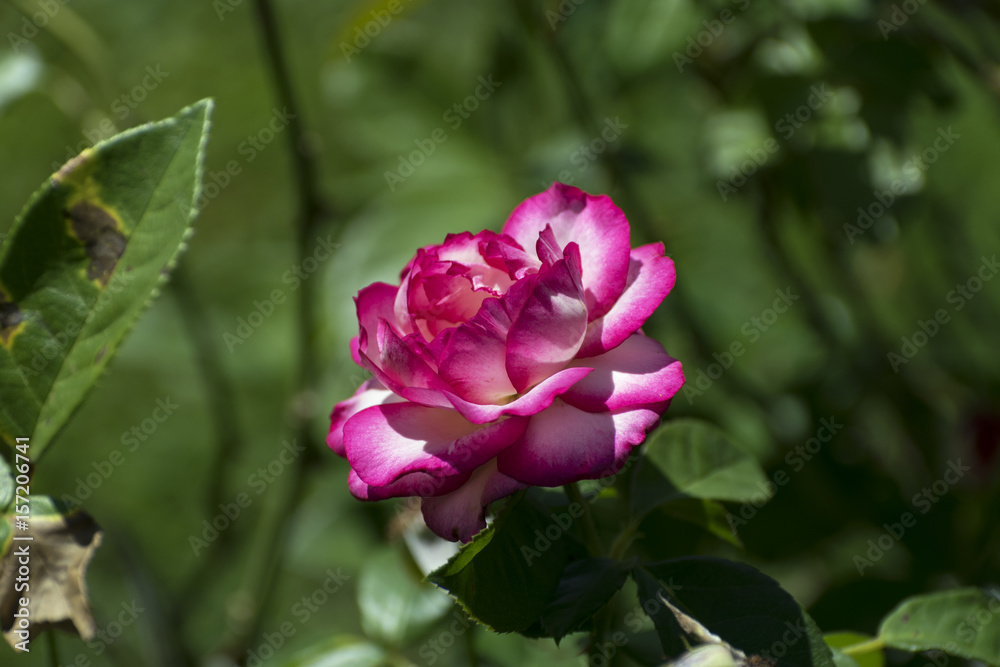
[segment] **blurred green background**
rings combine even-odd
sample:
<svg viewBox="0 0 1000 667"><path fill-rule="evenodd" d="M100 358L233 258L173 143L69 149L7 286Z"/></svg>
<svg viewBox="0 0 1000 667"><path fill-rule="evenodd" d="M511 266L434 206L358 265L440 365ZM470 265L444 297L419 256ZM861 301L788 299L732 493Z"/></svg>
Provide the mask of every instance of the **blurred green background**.
<svg viewBox="0 0 1000 667"><path fill-rule="evenodd" d="M704 417L721 425L788 482L764 508L729 508L751 516L739 527L746 551L661 516L642 528L664 534L662 557L694 551L744 559L779 579L827 630L874 631L877 621L905 596L948 586L1000 584L1000 285L994 260L1000 247L1000 193L993 176L1000 149L1000 11L988 0L873 2L858 0L674 0L277 2L275 10L327 210L315 245L340 244L311 274L322 315L312 362L321 380L313 393L293 395L296 381L295 174L252 0L114 2L107 0L0 1L0 157L0 231L55 168L90 143L210 96L216 99L201 215L180 268L188 290L167 289L136 326L108 373L37 472L35 492L71 495L117 448L126 458L82 503L107 532L88 579L99 628L108 630L133 600L143 609L111 645L59 636L59 665L228 665L223 653L241 642L255 650L287 622L293 630L267 664L278 664L318 642L368 636L399 664L431 664L426 642L447 633L454 612L442 595L407 593L407 551L392 529L395 504L361 505L346 491L347 464L323 448L310 462L301 485L279 471L262 489L257 470L276 460L296 415L310 417L321 443L329 410L365 379L347 350L357 326L351 297L372 280L393 281L418 246L441 242L446 233L500 227L514 205L558 179L613 198L631 220L634 245L661 239L677 265L678 285L645 329L684 363L688 384L667 415ZM466 640L499 665L577 664L575 644L472 632L433 659L437 665L467 665ZM253 501L218 539L195 553L190 539L241 492ZM908 510L918 523L861 573L855 559ZM297 604L321 588L330 571L347 575L342 588L306 615ZM272 563L261 562L268 538L282 541L273 596L255 597ZM793 453L816 435L825 418L844 426L813 454ZM26 657L0 647L2 664L49 665L42 643ZM932 486L958 460L972 468L953 484ZM258 309L266 316L244 341L237 328ZM160 399L178 406L162 424L149 421ZM197 356L198 335L220 362L218 369ZM777 290L793 297L786 313L774 311ZM210 381L215 370L224 372L231 398ZM218 458L220 432L237 445ZM144 439L123 440L135 426ZM286 300L267 308L277 289Z"/></svg>

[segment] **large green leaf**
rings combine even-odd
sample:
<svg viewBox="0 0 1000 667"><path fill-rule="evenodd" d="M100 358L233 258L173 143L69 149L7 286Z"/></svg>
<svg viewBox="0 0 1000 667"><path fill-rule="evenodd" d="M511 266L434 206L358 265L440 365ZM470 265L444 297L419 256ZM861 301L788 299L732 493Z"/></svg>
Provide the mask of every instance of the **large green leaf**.
<svg viewBox="0 0 1000 667"><path fill-rule="evenodd" d="M980 660L992 665L1000 665L1000 598L976 588L966 588L911 597L904 601L883 620L878 635L887 646L912 651L937 649L961 657Z"/></svg>
<svg viewBox="0 0 1000 667"><path fill-rule="evenodd" d="M194 203L199 191L211 101L205 100L181 111L175 118L135 128L87 150L61 168L32 198L17 220L0 251L0 436L13 444L15 437L31 437L31 455L37 460L107 366L116 349L169 271L183 246L195 214Z"/></svg>
<svg viewBox="0 0 1000 667"><path fill-rule="evenodd" d="M635 569L635 577L639 586L640 598L648 601L659 600L661 595L668 595L681 611L723 641L751 656L757 655L774 660L778 667L833 667L832 655L815 624L792 597L774 580L748 565L717 558L686 557L654 563L646 563ZM662 622L673 613L662 604L651 610L645 607L652 617L667 651L669 646L676 646L676 624Z"/></svg>
<svg viewBox="0 0 1000 667"><path fill-rule="evenodd" d="M525 630L535 622L553 599L570 554L576 545L572 532L574 519L566 512L558 511L547 513L528 495L508 502L492 524L463 546L448 563L428 575L428 579L451 593L472 618L500 632L513 632Z"/></svg>
<svg viewBox="0 0 1000 667"><path fill-rule="evenodd" d="M452 601L438 588L421 581L419 575L412 574L397 551L385 551L368 561L360 574L358 586L358 603L361 614L361 625L368 636L394 646L402 646L426 632L453 607Z"/></svg>
<svg viewBox="0 0 1000 667"><path fill-rule="evenodd" d="M634 515L641 516L660 504L688 496L722 501L747 502L758 499L765 500L772 495L766 476L755 458L730 440L726 434L713 425L695 419L681 419L670 422L658 430L649 440L633 481L632 504Z"/></svg>

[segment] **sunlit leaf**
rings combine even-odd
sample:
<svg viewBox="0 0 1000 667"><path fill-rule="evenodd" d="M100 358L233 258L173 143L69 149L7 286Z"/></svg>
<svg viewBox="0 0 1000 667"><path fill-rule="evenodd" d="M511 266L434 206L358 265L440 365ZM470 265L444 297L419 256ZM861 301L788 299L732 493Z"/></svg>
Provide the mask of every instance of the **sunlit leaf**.
<svg viewBox="0 0 1000 667"><path fill-rule="evenodd" d="M387 664L385 651L378 646L353 637L336 637L331 640L323 642L301 652L288 661L281 663L282 667L382 667Z"/></svg>
<svg viewBox="0 0 1000 667"><path fill-rule="evenodd" d="M767 499L771 494L768 490L768 481L757 460L730 440L726 434L713 425L693 419L681 419L670 422L655 432L646 445L645 452L634 478L632 501L634 514L639 517L662 503L687 496L723 501L748 502L752 499Z"/></svg>
<svg viewBox="0 0 1000 667"><path fill-rule="evenodd" d="M883 620L877 635L889 646L910 651L919 651L937 649L956 656L980 660L992 665L1000 665L1000 597L974 588L966 588L911 597L904 601Z"/></svg>
<svg viewBox="0 0 1000 667"><path fill-rule="evenodd" d="M358 582L358 602L361 613L361 623L366 635L392 645L404 645L430 628L453 606L452 601L437 587L420 581L419 575L409 571L406 564L396 551L385 551L370 560L362 571Z"/></svg>
<svg viewBox="0 0 1000 667"><path fill-rule="evenodd" d="M874 638L862 634L849 632L833 633L824 635L824 639L833 652L834 661L838 667L885 667L885 657L883 650L873 650L857 655L849 655L843 652L842 649L866 643Z"/></svg>

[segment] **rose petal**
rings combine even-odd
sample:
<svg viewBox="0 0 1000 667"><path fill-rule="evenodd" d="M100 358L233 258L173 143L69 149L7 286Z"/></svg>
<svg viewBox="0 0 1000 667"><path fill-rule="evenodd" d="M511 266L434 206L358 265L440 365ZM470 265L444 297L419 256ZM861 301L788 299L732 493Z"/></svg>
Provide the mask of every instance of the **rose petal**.
<svg viewBox="0 0 1000 667"><path fill-rule="evenodd" d="M581 249L583 282L590 319L601 316L609 310L624 288L629 268L630 233L626 215L606 196L591 196L574 187L556 182L546 191L527 199L513 210L502 231L512 237L525 249L534 249L539 236L547 225L551 226L561 248L571 242L577 242Z"/></svg>
<svg viewBox="0 0 1000 667"><path fill-rule="evenodd" d="M594 372L575 384L562 395L562 400L576 407L589 412L604 412L643 407L662 413L671 399L683 385L684 377L680 362L668 355L660 343L649 337L635 333L614 349L600 355L572 362L570 366L584 366L594 368Z"/></svg>
<svg viewBox="0 0 1000 667"><path fill-rule="evenodd" d="M351 338L349 345L352 359L358 366L364 366L361 356L360 349L360 339L358 335Z"/></svg>
<svg viewBox="0 0 1000 667"><path fill-rule="evenodd" d="M380 369L377 364L362 352L361 356L362 366L373 374L375 378L397 395L407 400L424 406L433 407L450 408L451 404L442 389L406 386Z"/></svg>
<svg viewBox="0 0 1000 667"><path fill-rule="evenodd" d="M490 459L516 439L524 430L526 422L523 418L513 417L482 426L470 423L454 410L428 407L407 402L375 406L362 410L348 420L344 427L344 442L348 460L361 479L374 486L385 486L411 472L425 472L436 477L450 476L468 471Z"/></svg>
<svg viewBox="0 0 1000 667"><path fill-rule="evenodd" d="M508 332L506 366L508 376L519 394L566 366L575 356L584 338L587 326L587 310L583 300L577 252L573 243L566 247L566 257L539 273L537 281Z"/></svg>
<svg viewBox="0 0 1000 667"><path fill-rule="evenodd" d="M395 316L394 303L398 288L384 283L374 283L361 290L355 300L359 325L359 352L366 352L369 346L375 341L380 320L384 320L399 327L399 322Z"/></svg>
<svg viewBox="0 0 1000 667"><path fill-rule="evenodd" d="M491 266L506 271L510 279L519 280L533 271L537 271L541 264L537 257L530 254L513 239L506 235L500 235L487 244L484 254L487 263Z"/></svg>
<svg viewBox="0 0 1000 667"><path fill-rule="evenodd" d="M448 389L449 387L428 364L424 359L408 346L404 340L400 338L386 320L380 320L377 332L377 347L373 350L370 343L362 359L368 359L377 369L382 371L389 381L383 383L392 390L398 387L436 389ZM374 372L375 368L369 368Z"/></svg>
<svg viewBox="0 0 1000 667"><path fill-rule="evenodd" d="M563 369L533 387L529 392L508 403L483 405L470 402L447 391L443 393L459 413L471 422L480 424L491 422L505 415L526 416L537 414L550 406L557 396L568 390L585 377L592 369L581 367Z"/></svg>
<svg viewBox="0 0 1000 667"><path fill-rule="evenodd" d="M472 473L466 473L449 477L437 478L425 473L417 472L405 475L398 480L388 485L380 487L366 484L352 468L348 477L348 484L350 492L359 500L370 501L376 501L398 497L419 496L428 497L450 493L466 482Z"/></svg>
<svg viewBox="0 0 1000 667"><path fill-rule="evenodd" d="M439 370L441 378L451 386L456 394L473 403L489 404L505 401L518 393L508 378L506 368L506 338L511 320L497 299L488 299L477 314L468 322L454 329L440 355Z"/></svg>
<svg viewBox="0 0 1000 667"><path fill-rule="evenodd" d="M544 229L539 235L536 245L536 254L545 266L550 266L559 260L563 258L563 253L562 246L558 243L551 226L547 224Z"/></svg>
<svg viewBox="0 0 1000 667"><path fill-rule="evenodd" d="M447 540L467 542L476 534L486 527L485 508L491 503L516 492L526 486L498 472L495 460L491 460L474 471L468 481L456 490L445 495L423 499L422 510L426 525L439 536Z"/></svg>
<svg viewBox="0 0 1000 667"><path fill-rule="evenodd" d="M331 427L327 437L327 445L340 456L346 457L343 442L343 427L347 420L362 410L372 406L390 402L398 402L402 399L389 390L376 378L372 378L363 383L351 398L337 404L330 415Z"/></svg>
<svg viewBox="0 0 1000 667"><path fill-rule="evenodd" d="M672 260L664 255L663 243L653 243L632 250L627 287L612 308L601 318L591 321L584 341L577 356L586 357L601 354L616 347L640 328L668 294L675 283L675 268Z"/></svg>
<svg viewBox="0 0 1000 667"><path fill-rule="evenodd" d="M595 479L612 473L636 445L644 441L646 431L658 422L660 416L654 411L643 409L625 411L620 413L593 413L582 411L557 399L547 410L531 417L527 428L519 439L500 453L497 458L499 471L525 484L541 486L558 486L585 479Z"/></svg>

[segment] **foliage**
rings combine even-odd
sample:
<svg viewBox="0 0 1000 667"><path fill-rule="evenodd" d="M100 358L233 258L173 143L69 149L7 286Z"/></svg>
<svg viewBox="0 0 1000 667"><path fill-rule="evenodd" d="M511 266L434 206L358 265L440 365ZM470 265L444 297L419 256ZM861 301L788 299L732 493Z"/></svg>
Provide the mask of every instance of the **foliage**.
<svg viewBox="0 0 1000 667"><path fill-rule="evenodd" d="M995 665L1000 651L994 585L1000 578L1000 361L994 352L1000 297L996 280L1000 194L987 178L1000 143L996 118L1000 12L991 4L793 0L461 3L457 0L319 3L224 0L200 3L12 0L0 4L0 29L11 48L0 56L0 152L8 166L0 190L0 335L0 425L6 462L0 474L0 584L9 584L19 475L29 475L32 497L50 507L37 521L65 542L77 527L84 535L67 556L81 571L67 617L89 641L53 632L56 661L40 638L22 655L0 646L3 664L226 664L352 665L579 664L658 665L666 658L738 660L765 652L778 663L875 667L975 658ZM393 281L413 250L463 230L498 229L513 206L558 179L612 197L630 218L634 244L662 240L677 266L678 285L644 329L682 362L688 382L643 451L614 476L567 490L533 490L495 510L491 525L456 554L418 532L406 501L361 505L346 490L347 467L322 446L329 408L364 381L349 358L354 293L374 280ZM211 142L204 146L207 103L176 110L209 94L217 100ZM164 298L150 301L186 244ZM726 614L746 606L752 625ZM687 643L713 645L692 658ZM0 596L5 632L12 607Z"/></svg>

